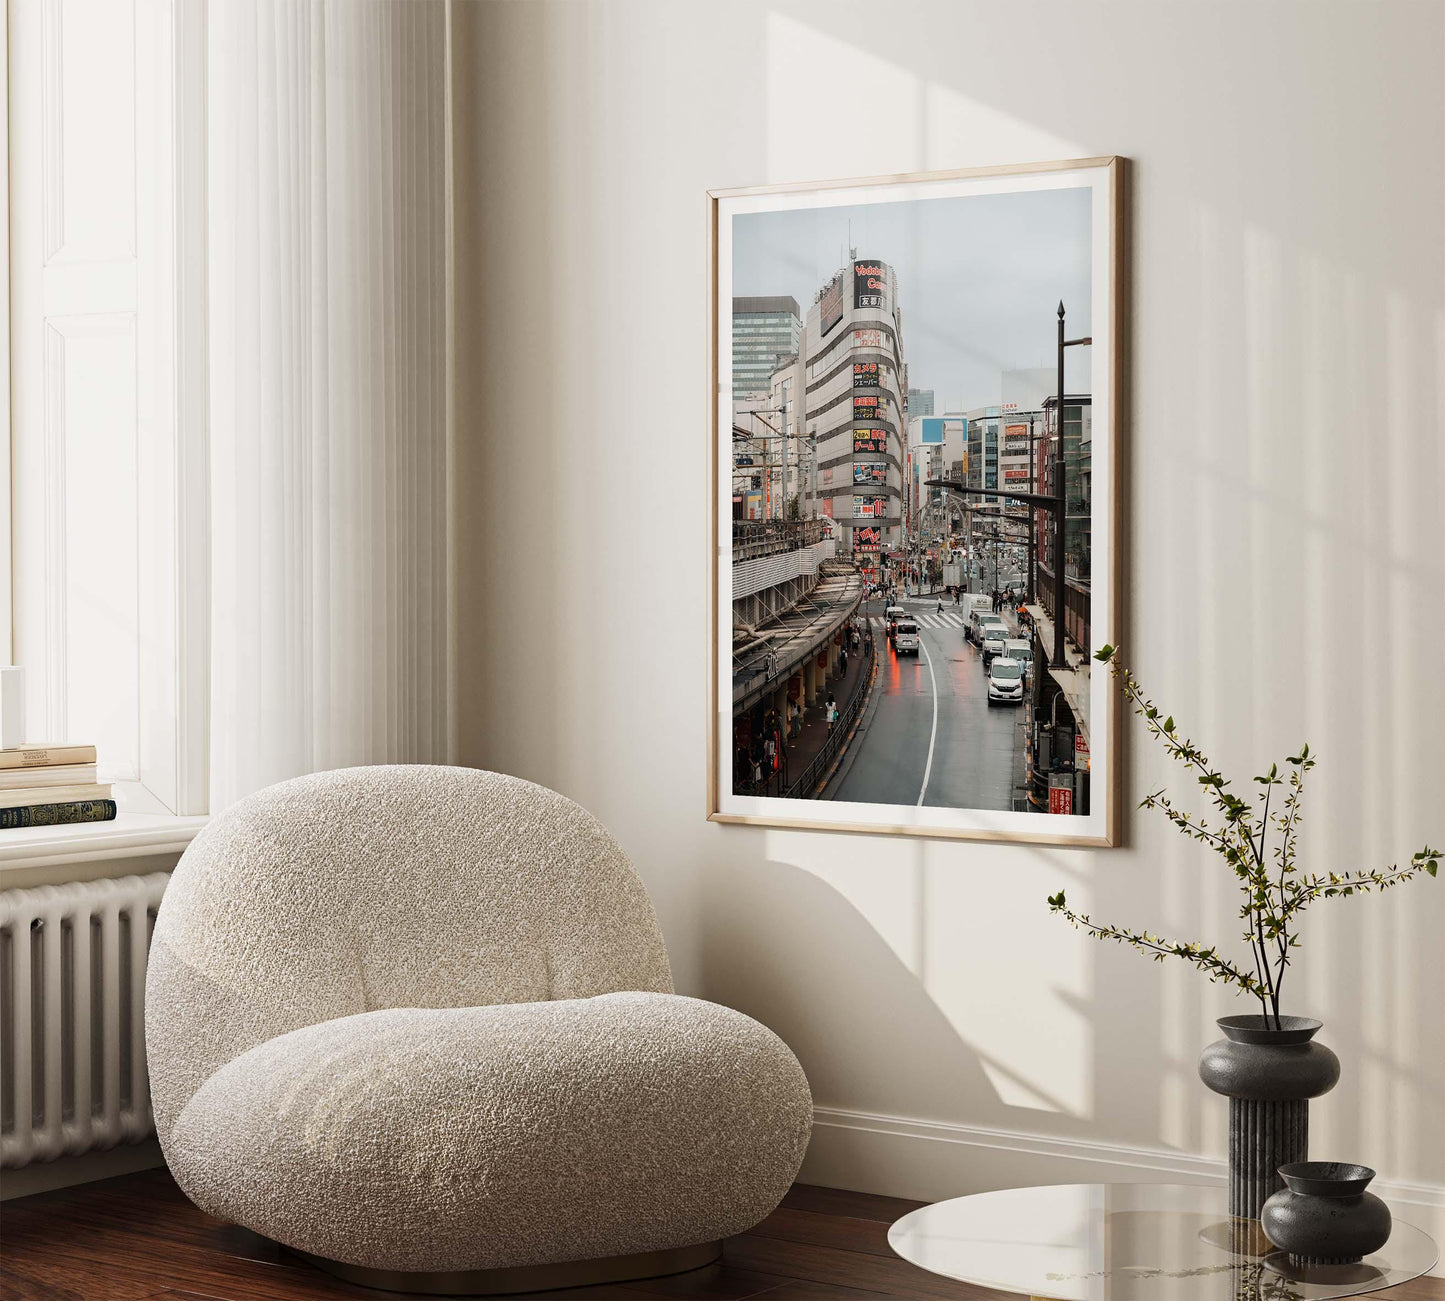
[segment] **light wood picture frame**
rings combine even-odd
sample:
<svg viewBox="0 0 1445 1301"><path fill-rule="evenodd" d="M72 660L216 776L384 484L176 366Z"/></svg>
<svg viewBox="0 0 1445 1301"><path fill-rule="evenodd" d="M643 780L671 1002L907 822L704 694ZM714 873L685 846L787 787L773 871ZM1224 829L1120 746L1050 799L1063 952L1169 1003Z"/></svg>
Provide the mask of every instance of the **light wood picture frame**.
<svg viewBox="0 0 1445 1301"><path fill-rule="evenodd" d="M771 827L1105 847L1120 840L1120 695L1091 655L1120 637L1125 344L1125 159L1096 158L707 192L710 409L708 818Z"/></svg>

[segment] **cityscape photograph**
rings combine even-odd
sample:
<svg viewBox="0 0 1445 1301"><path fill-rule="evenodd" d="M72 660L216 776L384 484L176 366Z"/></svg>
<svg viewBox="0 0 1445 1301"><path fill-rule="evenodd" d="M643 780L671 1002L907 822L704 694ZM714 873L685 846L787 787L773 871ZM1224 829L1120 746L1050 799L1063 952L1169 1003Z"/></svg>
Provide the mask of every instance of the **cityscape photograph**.
<svg viewBox="0 0 1445 1301"><path fill-rule="evenodd" d="M730 783L733 794L803 801L1070 815L1090 813L1093 356L1092 195L1085 186L739 213L731 218L731 430L722 450L732 519Z"/></svg>

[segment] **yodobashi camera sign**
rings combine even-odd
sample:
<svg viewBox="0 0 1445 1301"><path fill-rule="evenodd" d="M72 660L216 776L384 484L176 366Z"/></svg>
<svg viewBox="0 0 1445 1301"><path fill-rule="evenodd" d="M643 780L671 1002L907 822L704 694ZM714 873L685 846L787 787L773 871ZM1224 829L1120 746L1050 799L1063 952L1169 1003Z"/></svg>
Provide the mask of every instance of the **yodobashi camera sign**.
<svg viewBox="0 0 1445 1301"><path fill-rule="evenodd" d="M880 309L884 307L885 277L886 273L883 264L875 261L855 261L853 265L854 275L854 309L873 308Z"/></svg>

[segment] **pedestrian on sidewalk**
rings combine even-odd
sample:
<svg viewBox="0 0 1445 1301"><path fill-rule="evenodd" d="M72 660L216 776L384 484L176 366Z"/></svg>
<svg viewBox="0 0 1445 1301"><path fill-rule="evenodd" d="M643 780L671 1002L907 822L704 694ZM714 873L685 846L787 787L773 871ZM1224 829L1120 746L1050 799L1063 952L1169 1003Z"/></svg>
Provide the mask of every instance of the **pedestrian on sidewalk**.
<svg viewBox="0 0 1445 1301"><path fill-rule="evenodd" d="M838 716L838 712L833 694L830 692L827 699L825 712L829 730L831 731L837 721Z"/></svg>

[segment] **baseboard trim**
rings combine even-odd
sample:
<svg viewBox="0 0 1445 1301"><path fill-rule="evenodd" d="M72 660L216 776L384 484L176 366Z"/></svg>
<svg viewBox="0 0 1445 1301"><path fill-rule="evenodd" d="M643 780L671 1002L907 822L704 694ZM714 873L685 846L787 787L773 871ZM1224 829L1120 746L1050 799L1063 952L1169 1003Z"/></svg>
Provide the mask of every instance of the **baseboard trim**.
<svg viewBox="0 0 1445 1301"><path fill-rule="evenodd" d="M0 1202L66 1187L92 1182L163 1166L165 1162L158 1141L153 1137L135 1144L59 1158L48 1162L33 1162L28 1165L0 1170Z"/></svg>
<svg viewBox="0 0 1445 1301"><path fill-rule="evenodd" d="M798 1180L803 1182L917 1200L931 1201L998 1188L1036 1184L1083 1182L1192 1182L1225 1184L1227 1169L1225 1159L1167 1149L1100 1142L827 1107L815 1107L813 1137ZM1445 1186L1377 1179L1370 1187L1390 1205L1393 1213L1445 1243Z"/></svg>

